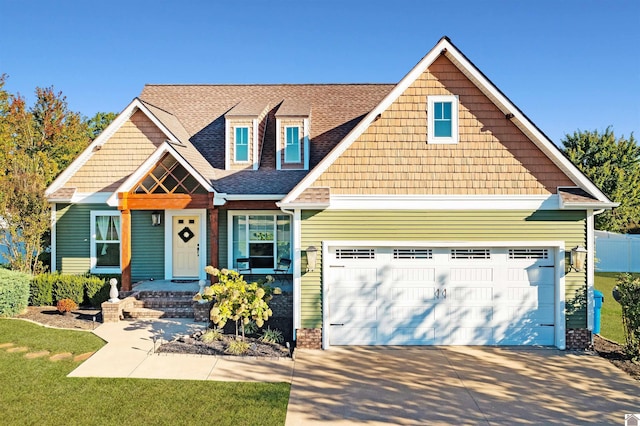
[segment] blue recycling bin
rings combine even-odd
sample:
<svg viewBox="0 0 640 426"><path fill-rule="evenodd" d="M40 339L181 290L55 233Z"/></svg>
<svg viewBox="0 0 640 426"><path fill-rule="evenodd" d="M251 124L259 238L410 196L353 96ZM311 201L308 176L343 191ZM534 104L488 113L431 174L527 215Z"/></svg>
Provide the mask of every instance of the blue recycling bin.
<svg viewBox="0 0 640 426"><path fill-rule="evenodd" d="M598 290L594 290L594 319L593 332L599 335L601 328L601 311L602 305L604 301L604 296L602 292Z"/></svg>

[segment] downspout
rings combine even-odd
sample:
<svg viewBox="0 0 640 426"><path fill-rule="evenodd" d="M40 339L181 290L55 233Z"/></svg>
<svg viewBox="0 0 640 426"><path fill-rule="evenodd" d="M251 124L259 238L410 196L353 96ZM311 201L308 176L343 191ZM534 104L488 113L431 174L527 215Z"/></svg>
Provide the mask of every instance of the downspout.
<svg viewBox="0 0 640 426"><path fill-rule="evenodd" d="M300 317L301 287L301 213L300 209L289 210L283 207L279 206L282 212L293 217L293 224L292 228L293 234L293 245L292 249L293 257L292 261L293 269L293 340L295 341L297 337L296 334L301 325Z"/></svg>
<svg viewBox="0 0 640 426"><path fill-rule="evenodd" d="M595 237L594 220L595 216L604 212L604 208L599 210L587 210L587 230L586 241L588 249L587 256L587 274L586 278L587 282L587 329L592 332L594 323L594 290L595 268ZM591 343L593 346L593 333L591 333Z"/></svg>

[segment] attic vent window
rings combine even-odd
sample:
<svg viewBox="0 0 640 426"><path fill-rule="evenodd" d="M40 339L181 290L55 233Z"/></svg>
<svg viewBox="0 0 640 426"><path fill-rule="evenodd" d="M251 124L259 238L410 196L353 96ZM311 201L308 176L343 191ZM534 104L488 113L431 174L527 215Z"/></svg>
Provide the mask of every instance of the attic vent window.
<svg viewBox="0 0 640 426"><path fill-rule="evenodd" d="M393 249L393 259L405 259L409 260L424 259L433 259L433 253L432 249Z"/></svg>
<svg viewBox="0 0 640 426"><path fill-rule="evenodd" d="M490 260L490 249L451 249L451 259L460 260Z"/></svg>
<svg viewBox="0 0 640 426"><path fill-rule="evenodd" d="M516 249L509 249L509 260L534 259L549 259L549 253L548 249L540 248L518 248Z"/></svg>
<svg viewBox="0 0 640 426"><path fill-rule="evenodd" d="M428 117L428 144L454 144L458 143L458 97L451 95L444 95L442 96L429 96L428 99L427 113Z"/></svg>
<svg viewBox="0 0 640 426"><path fill-rule="evenodd" d="M375 249L357 249L336 249L336 259L375 259Z"/></svg>

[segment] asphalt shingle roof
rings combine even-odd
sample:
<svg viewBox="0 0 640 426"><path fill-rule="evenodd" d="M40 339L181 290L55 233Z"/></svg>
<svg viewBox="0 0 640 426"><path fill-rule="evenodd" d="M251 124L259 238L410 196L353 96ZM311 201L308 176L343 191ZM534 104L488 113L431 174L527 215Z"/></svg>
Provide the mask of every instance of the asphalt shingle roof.
<svg viewBox="0 0 640 426"><path fill-rule="evenodd" d="M210 166L193 164L204 177L210 179L216 191L232 194L287 194L309 171L278 171L275 167L275 118L284 114L295 115L310 113L310 169L318 164L357 124L368 113L394 88L394 84L316 84L284 85L146 85L139 97L168 128L176 130L177 136L181 141L188 136L188 145L192 145ZM224 170L225 156L225 114L254 114L268 106L269 110L259 170Z"/></svg>

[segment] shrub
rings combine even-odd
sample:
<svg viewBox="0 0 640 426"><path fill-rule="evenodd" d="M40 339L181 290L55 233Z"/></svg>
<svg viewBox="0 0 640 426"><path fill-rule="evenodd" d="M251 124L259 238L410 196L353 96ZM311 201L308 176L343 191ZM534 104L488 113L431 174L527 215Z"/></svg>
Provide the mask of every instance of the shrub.
<svg viewBox="0 0 640 426"><path fill-rule="evenodd" d="M215 300L210 312L210 318L218 327L223 328L229 319L235 321L236 327L236 337L238 336L239 326L242 325L242 336L245 337L245 327L253 320L258 327L262 327L264 322L273 314L267 303L271 298L272 288L264 284L271 281L247 283L237 271L224 269L219 270L208 265L204 270L209 274L218 277L219 282L205 288L201 297L206 300Z"/></svg>
<svg viewBox="0 0 640 426"><path fill-rule="evenodd" d="M257 332L259 328L256 323L255 321L250 320L246 323L243 322L241 326L242 328L243 335L254 335L252 334L258 333Z"/></svg>
<svg viewBox="0 0 640 426"><path fill-rule="evenodd" d="M266 343L281 344L284 340L284 338L282 332L278 330L271 330L268 326L267 330L264 330L262 335L260 338L260 340Z"/></svg>
<svg viewBox="0 0 640 426"><path fill-rule="evenodd" d="M58 279L59 274L43 273L33 277L30 284L30 295L29 304L33 306L51 306L53 303L53 288Z"/></svg>
<svg viewBox="0 0 640 426"><path fill-rule="evenodd" d="M28 305L30 276L24 273L0 269L0 317L14 316L22 312Z"/></svg>
<svg viewBox="0 0 640 426"><path fill-rule="evenodd" d="M617 285L620 297L619 301L622 307L622 317L626 340L625 350L630 357L635 360L640 360L640 277L633 277L629 274L621 274L617 280Z"/></svg>
<svg viewBox="0 0 640 426"><path fill-rule="evenodd" d="M210 329L203 333L201 337L201 341L204 343L210 343L215 341L219 341L223 339L223 334L221 330L216 328L217 329Z"/></svg>
<svg viewBox="0 0 640 426"><path fill-rule="evenodd" d="M64 313L69 312L78 308L78 305L71 299L63 299L58 301L56 305L57 309L60 313Z"/></svg>
<svg viewBox="0 0 640 426"><path fill-rule="evenodd" d="M43 273L32 278L30 285L30 298L29 303L33 306L50 306L60 300L68 298L74 300L79 306L85 302L95 307L100 306L102 302L108 300L110 287L108 283L109 278L90 275L75 275L55 273Z"/></svg>
<svg viewBox="0 0 640 426"><path fill-rule="evenodd" d="M97 276L87 276L84 280L84 290L85 294L84 301L94 307L100 307L101 304L109 299L109 290L110 292L109 278L104 278Z"/></svg>
<svg viewBox="0 0 640 426"><path fill-rule="evenodd" d="M83 276L75 275L59 274L58 279L54 285L53 290L53 298L55 302L65 299L71 299L79 305L83 304L84 298L84 283L85 277Z"/></svg>
<svg viewBox="0 0 640 426"><path fill-rule="evenodd" d="M225 350L225 353L236 355L241 355L247 352L250 346L248 342L237 339L233 339L229 344Z"/></svg>

